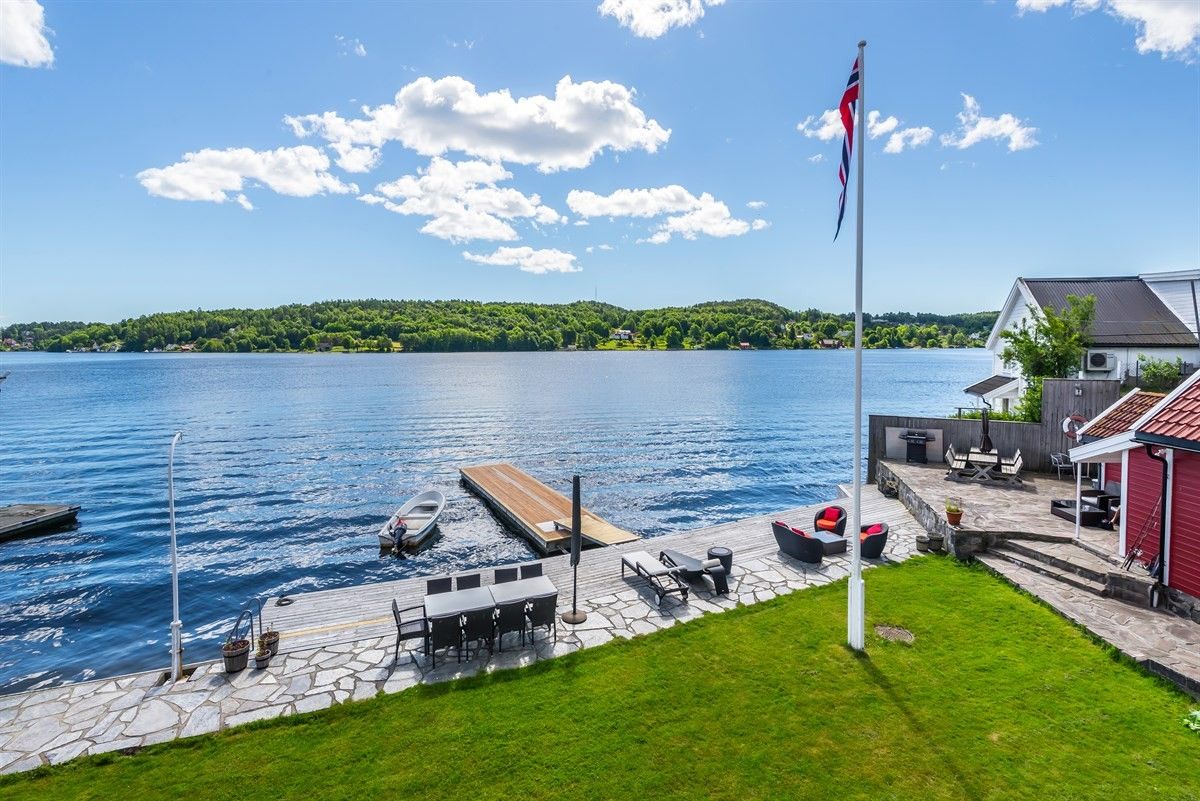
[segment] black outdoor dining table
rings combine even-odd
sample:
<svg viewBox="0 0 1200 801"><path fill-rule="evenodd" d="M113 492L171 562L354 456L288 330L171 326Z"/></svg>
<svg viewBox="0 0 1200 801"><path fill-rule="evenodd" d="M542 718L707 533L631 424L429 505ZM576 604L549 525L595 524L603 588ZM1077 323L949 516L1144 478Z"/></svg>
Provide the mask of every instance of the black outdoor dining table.
<svg viewBox="0 0 1200 801"><path fill-rule="evenodd" d="M427 617L438 618L485 609L493 608L496 604L489 587L479 587L424 596L424 604Z"/></svg>
<svg viewBox="0 0 1200 801"><path fill-rule="evenodd" d="M425 596L424 603L426 616L436 618L493 608L499 604L525 599L525 600L557 594L557 588L545 575L521 580L481 587L434 594Z"/></svg>
<svg viewBox="0 0 1200 801"><path fill-rule="evenodd" d="M497 605L520 600L527 600L556 594L558 590L549 578L544 575L516 581L492 585L488 587Z"/></svg>

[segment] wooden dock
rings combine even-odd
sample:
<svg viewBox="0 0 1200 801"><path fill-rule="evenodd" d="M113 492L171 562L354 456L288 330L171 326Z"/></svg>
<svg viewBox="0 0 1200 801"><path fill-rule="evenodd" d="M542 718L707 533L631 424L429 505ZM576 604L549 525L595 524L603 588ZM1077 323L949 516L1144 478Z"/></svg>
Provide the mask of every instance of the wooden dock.
<svg viewBox="0 0 1200 801"><path fill-rule="evenodd" d="M465 486L484 500L503 522L526 537L541 554L551 554L569 549L571 518L571 500L510 464L497 463L462 468L459 473ZM594 545L606 546L632 542L639 539L638 535L615 526L585 508L581 515L581 532L584 539Z"/></svg>
<svg viewBox="0 0 1200 801"><path fill-rule="evenodd" d="M29 536L43 530L61 527L74 522L80 509L79 505L43 504L16 504L0 507L0 541L8 540Z"/></svg>
<svg viewBox="0 0 1200 801"><path fill-rule="evenodd" d="M429 575L410 578L329 589L289 596L289 604L277 607L275 598L268 599L263 610L263 621L281 633L280 651L297 651L396 633L390 605L394 598L401 608L422 604ZM754 560L782 560L769 523L778 518L807 528L820 504L626 543L585 553L578 570L579 600L594 599L640 586L632 577L621 578L621 555L643 549L657 555L662 548L673 548L702 558L713 544L730 547L734 552L735 574L739 564ZM864 488L862 514L865 522L885 521L894 530L889 542L910 540L924 530L898 500L886 498L870 486ZM572 577L569 555L558 555L541 560L545 573L560 590L560 607L569 608ZM491 568L469 571L484 574L484 585L493 583ZM827 564L845 563L844 555L826 558Z"/></svg>

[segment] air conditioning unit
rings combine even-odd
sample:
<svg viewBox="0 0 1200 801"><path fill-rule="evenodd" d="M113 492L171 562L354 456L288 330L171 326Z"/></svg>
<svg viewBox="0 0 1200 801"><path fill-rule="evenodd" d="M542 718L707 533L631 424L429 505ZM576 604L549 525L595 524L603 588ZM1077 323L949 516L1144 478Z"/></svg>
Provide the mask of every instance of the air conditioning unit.
<svg viewBox="0 0 1200 801"><path fill-rule="evenodd" d="M1086 363L1086 371L1107 372L1114 369L1116 360L1115 354L1102 352L1091 352L1087 354Z"/></svg>

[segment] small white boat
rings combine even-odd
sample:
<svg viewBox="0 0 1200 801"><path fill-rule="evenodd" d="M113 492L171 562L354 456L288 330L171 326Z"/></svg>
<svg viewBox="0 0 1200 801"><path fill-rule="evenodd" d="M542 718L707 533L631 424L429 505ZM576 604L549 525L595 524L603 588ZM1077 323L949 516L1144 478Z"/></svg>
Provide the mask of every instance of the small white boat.
<svg viewBox="0 0 1200 801"><path fill-rule="evenodd" d="M417 546L430 536L445 505L445 497L440 491L429 490L415 496L403 504L381 529L379 533L379 544L381 548L392 548L400 546ZM400 534L402 521L406 529ZM397 533L400 541L397 543Z"/></svg>

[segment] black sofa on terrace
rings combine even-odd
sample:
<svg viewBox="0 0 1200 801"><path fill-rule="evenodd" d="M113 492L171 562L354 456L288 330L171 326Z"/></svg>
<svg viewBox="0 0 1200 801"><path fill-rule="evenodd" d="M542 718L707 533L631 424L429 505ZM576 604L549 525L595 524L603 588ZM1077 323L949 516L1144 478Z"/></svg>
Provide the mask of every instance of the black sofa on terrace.
<svg viewBox="0 0 1200 801"><path fill-rule="evenodd" d="M824 554L824 545L821 540L791 528L781 521L775 521L771 526L780 550L784 553L808 564L820 564Z"/></svg>

